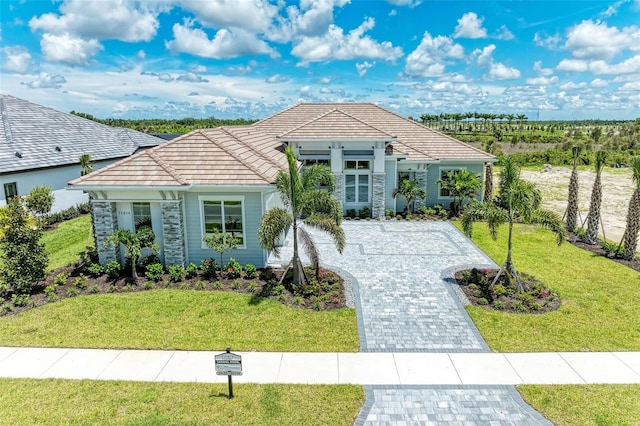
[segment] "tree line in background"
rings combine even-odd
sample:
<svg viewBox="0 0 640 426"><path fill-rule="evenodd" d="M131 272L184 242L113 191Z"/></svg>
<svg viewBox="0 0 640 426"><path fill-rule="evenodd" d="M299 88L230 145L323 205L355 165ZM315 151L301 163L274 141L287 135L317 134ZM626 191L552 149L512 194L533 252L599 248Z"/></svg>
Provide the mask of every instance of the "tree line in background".
<svg viewBox="0 0 640 426"><path fill-rule="evenodd" d="M197 129L208 128L212 128L229 125L248 125L258 121L253 119L221 119L213 117L200 119L192 118L170 119L128 119L114 118L100 119L90 114L74 111L69 112L76 116L114 127L118 127L127 128L145 133L154 134L162 133L183 134Z"/></svg>

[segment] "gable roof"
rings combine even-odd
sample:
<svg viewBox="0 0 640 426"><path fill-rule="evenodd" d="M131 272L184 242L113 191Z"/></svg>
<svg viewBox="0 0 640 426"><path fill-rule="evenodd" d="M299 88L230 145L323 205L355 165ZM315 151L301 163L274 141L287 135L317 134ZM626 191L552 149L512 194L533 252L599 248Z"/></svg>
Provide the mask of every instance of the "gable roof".
<svg viewBox="0 0 640 426"><path fill-rule="evenodd" d="M115 128L70 114L65 113L8 95L0 95L0 174L13 172L72 164L78 164L80 155L89 153L93 161L121 158L131 155L139 149L159 145L163 140L147 134L124 128Z"/></svg>
<svg viewBox="0 0 640 426"><path fill-rule="evenodd" d="M299 104L249 126L233 126L196 130L157 147L140 153L70 182L69 185L85 189L105 186L120 187L150 187L165 186L186 188L192 185L259 185L274 184L278 171L287 169L282 141L323 140L327 139L382 140L389 142L386 153L405 160L434 162L448 160L494 161L495 157L471 146L372 104L360 103L310 103Z"/></svg>

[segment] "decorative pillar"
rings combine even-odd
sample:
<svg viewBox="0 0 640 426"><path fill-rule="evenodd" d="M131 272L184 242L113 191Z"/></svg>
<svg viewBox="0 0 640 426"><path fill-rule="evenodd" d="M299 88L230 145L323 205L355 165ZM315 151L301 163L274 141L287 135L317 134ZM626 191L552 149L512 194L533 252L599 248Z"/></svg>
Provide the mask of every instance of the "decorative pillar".
<svg viewBox="0 0 640 426"><path fill-rule="evenodd" d="M105 265L111 261L120 261L120 245L105 245L107 238L113 234L118 229L117 222L117 216L116 203L112 202L92 200L93 210L93 215L95 227L95 239L97 246L97 250L100 264Z"/></svg>
<svg viewBox="0 0 640 426"><path fill-rule="evenodd" d="M160 203L161 208L163 236L164 259L166 267L177 265L185 266L186 261L184 231L184 222L182 205L183 201L180 200L176 202L164 202Z"/></svg>
<svg viewBox="0 0 640 426"><path fill-rule="evenodd" d="M417 184L420 188L427 189L427 172L425 171L416 171L414 175L414 178L417 182ZM421 206L425 206L426 204L426 198L424 199L416 200L415 203L415 208L416 210L420 208Z"/></svg>
<svg viewBox="0 0 640 426"><path fill-rule="evenodd" d="M336 173L335 176L336 186L335 190L333 194L333 197L339 201L341 206L343 206L344 196L344 182L345 178L343 173Z"/></svg>
<svg viewBox="0 0 640 426"><path fill-rule="evenodd" d="M385 173L372 173L372 214L373 218L385 218Z"/></svg>

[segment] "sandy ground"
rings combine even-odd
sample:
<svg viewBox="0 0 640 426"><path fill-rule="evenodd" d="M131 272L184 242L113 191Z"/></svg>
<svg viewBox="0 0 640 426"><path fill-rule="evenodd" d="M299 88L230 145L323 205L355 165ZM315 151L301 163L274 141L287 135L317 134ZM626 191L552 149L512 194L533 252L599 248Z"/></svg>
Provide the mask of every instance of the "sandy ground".
<svg viewBox="0 0 640 426"><path fill-rule="evenodd" d="M631 178L631 171L627 169L613 169L605 168L602 174L603 200L601 209L604 234L608 240L619 242L624 233L628 204L634 189L634 185ZM534 182L542 192L544 208L554 211L562 217L565 213L567 203L569 182L571 169L562 167L553 167L548 165L539 171L522 170L521 177L526 180ZM580 211L579 222L585 222L589 207L592 187L595 177L595 171L579 171L579 207Z"/></svg>

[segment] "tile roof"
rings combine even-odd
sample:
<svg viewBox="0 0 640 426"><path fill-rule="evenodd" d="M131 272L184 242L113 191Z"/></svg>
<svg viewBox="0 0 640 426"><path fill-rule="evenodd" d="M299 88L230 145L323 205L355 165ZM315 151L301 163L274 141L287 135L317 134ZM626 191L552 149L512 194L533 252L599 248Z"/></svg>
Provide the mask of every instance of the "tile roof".
<svg viewBox="0 0 640 426"><path fill-rule="evenodd" d="M162 186L185 187L192 185L257 185L274 183L278 171L286 169L287 165L283 150L283 141L334 138L372 139L394 141L389 144L386 152L408 160L425 161L460 160L493 161L494 157L453 138L427 128L421 124L403 117L372 104L360 103L311 103L299 104L249 126L234 126L196 130L164 144L120 161L69 183L78 187L113 186Z"/></svg>
<svg viewBox="0 0 640 426"><path fill-rule="evenodd" d="M139 149L159 145L163 140L146 134L128 129L112 127L36 104L8 95L0 95L0 174L35 169L79 163L79 157L83 154L90 154L93 161L112 159L126 157L134 153Z"/></svg>

